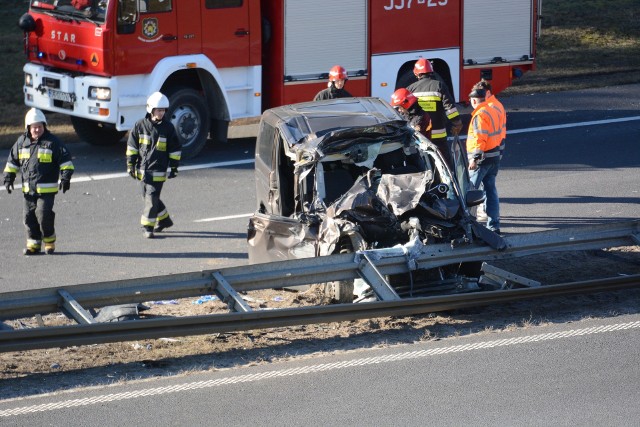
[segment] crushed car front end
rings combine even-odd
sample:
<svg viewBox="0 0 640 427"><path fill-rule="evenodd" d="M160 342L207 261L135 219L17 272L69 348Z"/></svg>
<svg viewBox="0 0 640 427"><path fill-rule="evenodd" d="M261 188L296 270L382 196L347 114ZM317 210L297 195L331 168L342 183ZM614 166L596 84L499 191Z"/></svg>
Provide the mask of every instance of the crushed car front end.
<svg viewBox="0 0 640 427"><path fill-rule="evenodd" d="M338 128L319 134L309 134L281 147L281 154L270 176L270 188L280 204L290 206L286 215L271 212L262 204L250 221L248 233L249 256L252 263L391 248L399 246L424 245L447 242L456 245L470 242L479 238L499 247L501 238L476 223L468 208L483 201L483 192L470 188L464 154L460 145L455 143L452 150L455 166L452 171L435 145L399 118L369 125ZM441 282L448 279L449 270L443 269L437 273ZM283 175L291 175L287 185L277 185L286 181ZM453 269L451 276L459 275L459 269Z"/></svg>

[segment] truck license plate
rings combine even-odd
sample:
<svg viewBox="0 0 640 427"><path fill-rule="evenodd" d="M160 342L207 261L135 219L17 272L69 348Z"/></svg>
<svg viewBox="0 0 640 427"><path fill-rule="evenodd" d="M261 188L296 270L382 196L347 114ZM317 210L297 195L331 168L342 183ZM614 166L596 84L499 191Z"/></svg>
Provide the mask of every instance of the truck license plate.
<svg viewBox="0 0 640 427"><path fill-rule="evenodd" d="M48 89L48 94L50 98L61 101L69 103L73 103L75 98L74 94L60 91L52 89Z"/></svg>

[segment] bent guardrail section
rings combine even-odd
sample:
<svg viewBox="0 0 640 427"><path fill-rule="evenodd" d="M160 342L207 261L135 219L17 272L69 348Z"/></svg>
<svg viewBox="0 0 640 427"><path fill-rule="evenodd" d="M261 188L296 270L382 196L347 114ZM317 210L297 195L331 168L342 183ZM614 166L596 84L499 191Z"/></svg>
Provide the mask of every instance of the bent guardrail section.
<svg viewBox="0 0 640 427"><path fill-rule="evenodd" d="M605 281L597 281L589 287L583 282L568 284L435 297L399 299L383 289L376 293L384 301L261 311L252 311L238 293L254 290L287 287L361 278L373 287L384 286L382 275L406 273L416 269L428 269L460 262L485 261L526 256L553 251L583 250L640 244L640 221L629 221L510 236L505 238L508 247L502 252L477 244L455 247L443 244L420 247L384 249L353 254L346 254L171 275L5 293L0 293L0 321L63 311L77 321L78 325L0 331L0 352L176 336L232 331L395 315L407 315L550 295L560 292L580 293L637 286L638 276ZM116 323L95 323L87 309L130 303L201 296L216 293L229 307L232 313L167 319L148 319Z"/></svg>

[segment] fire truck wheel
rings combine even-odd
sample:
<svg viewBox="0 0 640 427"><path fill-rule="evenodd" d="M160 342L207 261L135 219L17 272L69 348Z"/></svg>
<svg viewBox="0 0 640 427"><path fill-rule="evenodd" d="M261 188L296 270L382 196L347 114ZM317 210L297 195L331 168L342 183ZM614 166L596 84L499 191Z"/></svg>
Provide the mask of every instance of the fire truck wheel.
<svg viewBox="0 0 640 427"><path fill-rule="evenodd" d="M182 158L186 159L196 157L204 146L208 137L210 126L208 111L203 95L193 89L183 87L179 87L166 91L170 102L168 116L175 128L179 139L182 145Z"/></svg>
<svg viewBox="0 0 640 427"><path fill-rule="evenodd" d="M99 122L87 119L71 116L71 120L74 130L81 140L90 144L100 146L109 146L117 144L125 135L126 131L119 131L113 126Z"/></svg>

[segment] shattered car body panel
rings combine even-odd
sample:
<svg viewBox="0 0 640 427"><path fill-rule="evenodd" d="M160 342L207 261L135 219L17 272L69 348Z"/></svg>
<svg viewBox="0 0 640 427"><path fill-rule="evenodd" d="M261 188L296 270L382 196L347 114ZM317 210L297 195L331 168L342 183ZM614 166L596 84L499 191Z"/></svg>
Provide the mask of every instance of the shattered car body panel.
<svg viewBox="0 0 640 427"><path fill-rule="evenodd" d="M465 156L459 144L453 145L454 171L450 169L434 144L411 128L386 102L376 98L342 98L344 99L299 104L267 110L263 115L256 147L256 178L257 212L250 220L248 232L249 260L254 263L394 247L418 241L422 244L449 242L456 244L472 241L484 233L469 213L469 203L478 205L483 199L482 193L470 189ZM485 235L494 245L500 245L499 235Z"/></svg>

